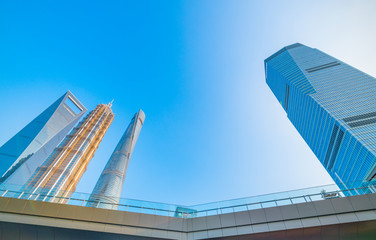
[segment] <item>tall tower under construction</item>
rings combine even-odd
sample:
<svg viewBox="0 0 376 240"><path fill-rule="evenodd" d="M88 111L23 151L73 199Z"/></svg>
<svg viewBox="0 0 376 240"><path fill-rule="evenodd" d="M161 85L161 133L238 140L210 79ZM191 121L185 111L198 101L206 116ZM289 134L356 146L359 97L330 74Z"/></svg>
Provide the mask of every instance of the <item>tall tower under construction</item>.
<svg viewBox="0 0 376 240"><path fill-rule="evenodd" d="M88 164L107 130L113 121L114 115L111 109L111 103L109 104L100 104L83 119L61 143L35 172L30 178L24 187L28 195L23 197L36 200L63 203L67 203L69 197L75 189L81 177L86 170Z"/></svg>
<svg viewBox="0 0 376 240"><path fill-rule="evenodd" d="M89 207L95 207L117 209L117 205L119 202L128 165L130 159L145 119L145 113L140 109L134 116L107 163L91 195L87 205Z"/></svg>

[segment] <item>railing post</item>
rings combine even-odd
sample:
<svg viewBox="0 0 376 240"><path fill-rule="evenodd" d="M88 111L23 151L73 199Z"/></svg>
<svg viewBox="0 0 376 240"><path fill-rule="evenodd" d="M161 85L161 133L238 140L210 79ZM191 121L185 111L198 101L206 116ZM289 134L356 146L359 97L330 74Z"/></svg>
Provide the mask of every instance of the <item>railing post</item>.
<svg viewBox="0 0 376 240"><path fill-rule="evenodd" d="M357 194L358 195L362 195L360 194L359 193L355 187L354 190Z"/></svg>
<svg viewBox="0 0 376 240"><path fill-rule="evenodd" d="M337 192L338 199L339 198L343 197L341 196L339 190L335 191Z"/></svg>
<svg viewBox="0 0 376 240"><path fill-rule="evenodd" d="M9 190L5 190L5 191L2 195L1 197L3 197L8 191Z"/></svg>
<svg viewBox="0 0 376 240"><path fill-rule="evenodd" d="M312 201L311 196L309 195L307 195L308 198L311 203Z"/></svg>
<svg viewBox="0 0 376 240"><path fill-rule="evenodd" d="M18 199L20 199L24 193L23 191L19 196Z"/></svg>

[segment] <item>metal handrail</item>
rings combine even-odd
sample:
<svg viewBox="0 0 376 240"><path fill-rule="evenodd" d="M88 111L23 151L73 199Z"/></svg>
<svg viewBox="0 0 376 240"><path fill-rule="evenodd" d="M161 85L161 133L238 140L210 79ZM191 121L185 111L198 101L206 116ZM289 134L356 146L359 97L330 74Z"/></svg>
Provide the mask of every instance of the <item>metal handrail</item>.
<svg viewBox="0 0 376 240"><path fill-rule="evenodd" d="M120 211L152 213L156 215L177 216L184 218L189 218L212 215L211 213L219 214L225 212L231 212L244 211L244 208L248 210L250 209L268 208L270 204L277 206L294 204L294 199L299 199L304 200L301 202L309 202L318 201L314 199L318 197L321 199L336 197L342 197L348 194L362 195L360 192L367 192L375 193L375 185L371 184L370 185L347 189L341 190L332 190L327 192L323 191L319 193L308 193L299 195L273 199L261 201L249 202L250 198L236 199L232 201L237 201L241 200L246 201L245 203L235 204L231 204L231 200L213 203L198 205L190 207L183 207L191 210L190 212L186 212L183 210L178 210L179 205L162 204L167 206L168 209L159 208L156 206L151 207L142 205L145 204L150 204L157 205L162 203L157 203L142 201L140 205L133 204L113 203L102 200L91 200L84 197L82 198L75 197L74 195L69 194L69 197L65 197L57 195L40 193L35 192L31 193L26 191L21 191L6 189L0 189L1 197L25 198L34 200L43 199L43 201L50 201L50 198L54 199L58 202L65 201L69 204L76 205L75 202L79 202L81 207L91 202L99 204L109 205L113 209L117 209ZM195 207L200 207L215 204L219 206L199 210L195 210ZM297 193L301 191L299 190L294 191L284 192L285 193ZM258 196L254 199L258 197L271 196L274 194L267 194L269 195ZM230 204L227 206L220 206L221 203ZM322 194L329 194L327 198ZM286 200L286 204L282 204L280 203ZM279 196L277 192L274 196ZM175 211L170 209L175 207ZM334 187L330 185L326 187ZM128 200L132 201L132 199L124 199ZM336 193L332 196L331 196L332 193Z"/></svg>

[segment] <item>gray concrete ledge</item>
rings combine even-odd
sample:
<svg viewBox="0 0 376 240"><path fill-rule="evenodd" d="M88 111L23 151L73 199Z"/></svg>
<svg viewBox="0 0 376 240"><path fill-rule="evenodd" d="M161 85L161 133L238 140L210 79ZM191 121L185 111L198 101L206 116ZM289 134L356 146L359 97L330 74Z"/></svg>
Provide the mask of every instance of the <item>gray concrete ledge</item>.
<svg viewBox="0 0 376 240"><path fill-rule="evenodd" d="M0 221L4 222L73 229L85 231L94 231L106 233L112 233L143 237L152 237L164 239L202 239L237 236L250 236L265 233L294 231L298 229L323 229L329 226L340 226L347 223L370 222L376 220L376 193L342 198L332 199L267 208L188 219L103 209L35 201L29 200L0 197Z"/></svg>

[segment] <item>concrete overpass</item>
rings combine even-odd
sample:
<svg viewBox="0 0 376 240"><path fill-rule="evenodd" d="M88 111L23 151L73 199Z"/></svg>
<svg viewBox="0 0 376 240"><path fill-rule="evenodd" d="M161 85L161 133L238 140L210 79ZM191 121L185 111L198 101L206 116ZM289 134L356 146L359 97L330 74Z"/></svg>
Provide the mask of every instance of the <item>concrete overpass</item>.
<svg viewBox="0 0 376 240"><path fill-rule="evenodd" d="M1 239L21 240L26 239L36 239L40 240L51 239L114 239L118 240L133 239L225 239L231 240L240 239L316 239L376 239L376 193L329 199L272 207L250 210L233 212L208 216L185 218L95 208L4 197L0 197L0 223Z"/></svg>

